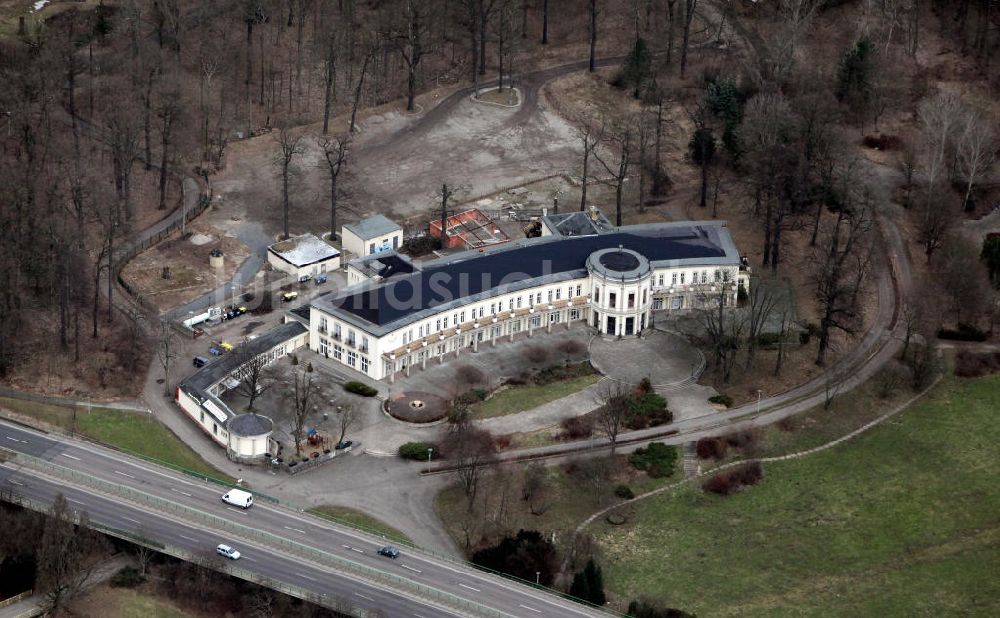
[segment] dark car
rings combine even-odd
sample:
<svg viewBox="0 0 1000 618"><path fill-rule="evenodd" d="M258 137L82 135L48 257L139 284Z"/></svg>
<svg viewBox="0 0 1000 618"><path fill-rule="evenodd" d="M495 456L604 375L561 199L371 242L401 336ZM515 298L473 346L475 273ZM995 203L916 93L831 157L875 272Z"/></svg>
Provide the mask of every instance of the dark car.
<svg viewBox="0 0 1000 618"><path fill-rule="evenodd" d="M388 557L392 559L396 559L400 554L399 550L392 546L383 546L378 549L378 554Z"/></svg>
<svg viewBox="0 0 1000 618"><path fill-rule="evenodd" d="M193 359L193 365L195 368L199 368L203 367L209 363L209 361L207 358L200 356L195 356Z"/></svg>
<svg viewBox="0 0 1000 618"><path fill-rule="evenodd" d="M345 441L337 443L335 447L336 450L340 450L345 449L352 446L353 442L354 441L348 440Z"/></svg>

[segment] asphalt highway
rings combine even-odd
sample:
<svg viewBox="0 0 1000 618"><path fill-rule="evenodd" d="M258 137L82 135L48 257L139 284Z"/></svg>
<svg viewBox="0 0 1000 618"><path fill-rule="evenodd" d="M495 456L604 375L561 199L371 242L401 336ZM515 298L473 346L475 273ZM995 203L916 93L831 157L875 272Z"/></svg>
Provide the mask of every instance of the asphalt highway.
<svg viewBox="0 0 1000 618"><path fill-rule="evenodd" d="M43 433L0 421L0 444L7 448L199 511L290 540L363 566L380 570L506 615L522 617L572 617L608 615L519 583L473 569L469 564L440 558L405 546L396 560L377 555L383 539L261 500L247 511L221 502L225 487L207 483L105 448L74 439ZM209 558L218 544L225 543L237 548L243 556L231 566L333 598L343 599L369 610L378 610L387 616L419 616L466 615L472 611L455 610L389 584L364 580L302 557L203 522L206 517L172 514L43 474L10 461L0 465L0 487L48 505L60 491L74 510L86 510L92 521L149 538Z"/></svg>

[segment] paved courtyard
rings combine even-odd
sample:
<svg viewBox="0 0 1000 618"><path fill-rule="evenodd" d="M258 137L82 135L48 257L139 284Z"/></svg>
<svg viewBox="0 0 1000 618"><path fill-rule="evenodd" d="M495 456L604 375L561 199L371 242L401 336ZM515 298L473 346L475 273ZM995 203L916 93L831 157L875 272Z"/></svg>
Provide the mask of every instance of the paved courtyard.
<svg viewBox="0 0 1000 618"><path fill-rule="evenodd" d="M590 348L591 362L598 371L610 378L634 384L648 377L654 386L669 386L689 379L699 370L704 361L701 352L677 334L649 328L641 338L624 338L620 339L594 338Z"/></svg>

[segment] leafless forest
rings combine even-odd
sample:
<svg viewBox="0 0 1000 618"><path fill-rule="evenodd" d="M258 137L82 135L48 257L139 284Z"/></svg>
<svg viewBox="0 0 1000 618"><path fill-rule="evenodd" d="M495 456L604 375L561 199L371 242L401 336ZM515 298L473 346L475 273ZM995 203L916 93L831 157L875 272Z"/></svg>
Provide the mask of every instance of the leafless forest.
<svg viewBox="0 0 1000 618"><path fill-rule="evenodd" d="M832 335L856 332L862 323L863 285L873 267L874 210L888 200L905 208L904 234L926 261L927 286L938 286L962 322L987 328L989 278L978 258L979 246L954 231L991 204L996 115L998 16L992 1L936 0L721 2L696 0L245 0L235 1L125 0L66 5L43 22L5 12L11 34L0 40L0 226L0 375L11 379L27 363L51 373L71 373L98 391L121 392L152 355L145 341L153 321L126 300L114 284L119 249L179 205L182 176L208 181L225 165L230 143L273 129L315 124L328 139L332 174L344 134L335 135L334 117L354 119L361 109L393 102L412 110L416 94L435 88L511 82L530 69L615 55L626 59L604 80L616 86L614 108L594 113L595 106L562 110L580 126L584 192L589 172L614 188L616 219L690 187L705 218L721 202L740 202L756 267L777 274L800 270L814 311L821 365ZM682 109L688 130L679 153L664 140L664 109ZM745 338L735 325L717 324L719 342ZM792 269L785 262L791 237L805 239ZM935 327L951 320L939 304L920 314L936 313ZM885 173L874 173L858 149L866 147ZM336 176L330 198L336 204Z"/></svg>

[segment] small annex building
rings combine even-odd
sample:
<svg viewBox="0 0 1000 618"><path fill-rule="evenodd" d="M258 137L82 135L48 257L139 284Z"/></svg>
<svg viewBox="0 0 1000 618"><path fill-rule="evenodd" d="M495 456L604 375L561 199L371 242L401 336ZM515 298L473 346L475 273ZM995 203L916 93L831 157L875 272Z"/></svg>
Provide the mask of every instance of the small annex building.
<svg viewBox="0 0 1000 618"><path fill-rule="evenodd" d="M348 285L365 282L381 282L393 276L409 274L415 271L414 263L407 256L391 251L357 258L348 262L347 271Z"/></svg>
<svg viewBox="0 0 1000 618"><path fill-rule="evenodd" d="M298 279L309 277L336 270L340 268L340 252L329 244L311 233L307 233L280 241L269 246L267 254L268 262L274 269L287 273Z"/></svg>
<svg viewBox="0 0 1000 618"><path fill-rule="evenodd" d="M342 246L344 250L356 256L364 257L373 254L398 250L403 240L403 232L400 226L383 215L376 215L363 219L358 222L342 226Z"/></svg>
<svg viewBox="0 0 1000 618"><path fill-rule="evenodd" d="M262 460L267 454L276 452L276 444L272 438L273 422L269 417L260 414L236 413L219 397L226 391L238 385L250 360L264 355L267 364L273 363L296 349L308 345L308 329L297 320L284 323L211 362L180 382L176 390L176 401L184 413L217 444L227 450L227 455L231 460L250 463Z"/></svg>

